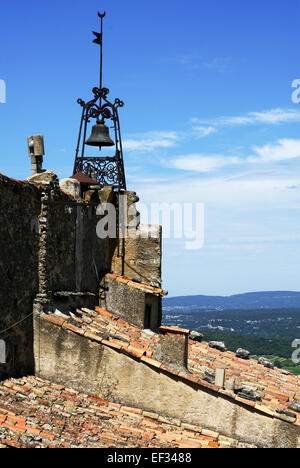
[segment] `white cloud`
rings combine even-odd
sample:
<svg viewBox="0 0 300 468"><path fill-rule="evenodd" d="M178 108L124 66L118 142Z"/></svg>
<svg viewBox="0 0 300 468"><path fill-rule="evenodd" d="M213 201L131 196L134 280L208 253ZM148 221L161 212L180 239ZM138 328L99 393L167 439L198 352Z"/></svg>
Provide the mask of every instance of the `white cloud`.
<svg viewBox="0 0 300 468"><path fill-rule="evenodd" d="M191 119L192 125L192 131L183 132L167 131L159 131L128 135L125 139L123 143L124 150L131 152L137 151L152 152L159 148L170 148L175 146L188 136L193 136L196 138L204 138L217 132L219 127L226 126L241 126L257 124L262 124L273 125L283 123L300 122L300 112L292 109L283 110L278 108L259 112L250 112L243 116L236 116L220 117L213 120L202 120L195 118ZM227 160L232 164L229 157ZM256 153L256 148L253 149Z"/></svg>
<svg viewBox="0 0 300 468"><path fill-rule="evenodd" d="M215 57L214 59L209 62L204 63L204 66L209 69L214 70L215 70L221 73L225 71L228 67L231 61L231 59L227 57Z"/></svg>
<svg viewBox="0 0 300 468"><path fill-rule="evenodd" d="M228 156L216 154L190 154L177 156L171 160L171 167L185 171L190 171L206 173L230 166L246 164L251 165L255 163L263 163L267 164L299 158L300 158L300 140L294 139L280 139L275 143L262 146L256 146L252 147L253 155L246 158L232 156Z"/></svg>
<svg viewBox="0 0 300 468"><path fill-rule="evenodd" d="M174 146L174 142L170 140L159 139L157 140L139 140L139 141L131 139L127 139L129 140L124 141L123 146L125 150L130 151L151 151L157 148L164 148Z"/></svg>
<svg viewBox="0 0 300 468"><path fill-rule="evenodd" d="M131 137L124 140L123 145L124 150L129 151L143 151L150 152L158 148L167 148L175 146L180 139L180 135L175 132L150 132L137 135L133 135L132 139Z"/></svg>
<svg viewBox="0 0 300 468"><path fill-rule="evenodd" d="M289 185L300 185L300 175L294 174L286 175L282 178L280 172L272 176L267 174L257 179L254 173L251 177L246 177L239 179L232 179L229 177L220 176L216 177L207 177L203 176L190 178L186 177L170 179L169 181L162 184L160 180L151 182L151 184L135 183L135 189L144 203L162 200L169 203L176 202L183 203L188 202L208 204L211 214L213 209L218 212L218 217L227 218L230 224L231 208L240 209L244 219L245 229L249 233L249 227L247 223L247 217L243 216L244 209L254 217L257 217L259 212L265 212L271 209L277 214L279 210L283 210L287 215L287 210L292 210L295 216L294 210L300 210L300 190L292 190L288 189Z"/></svg>
<svg viewBox="0 0 300 468"><path fill-rule="evenodd" d="M258 243L291 242L300 242L300 237L297 233L291 234L270 234L262 236L263 235L257 235L247 236L246 234L242 236L232 237L227 238L228 243L233 245L249 243L248 244Z"/></svg>
<svg viewBox="0 0 300 468"><path fill-rule="evenodd" d="M198 57L191 55L189 55L185 54L187 55L179 55L175 57L171 57L167 59L167 62L171 62L183 64L184 65L189 64L195 62L196 59L198 59Z"/></svg>
<svg viewBox="0 0 300 468"><path fill-rule="evenodd" d="M277 108L275 109L267 110L259 112L250 112L243 116L225 116L217 118L213 120L201 120L196 118L192 119L193 122L201 124L205 124L221 126L239 126L255 124L266 124L271 125L283 123L296 122L300 122L300 112L293 109L283 109Z"/></svg>
<svg viewBox="0 0 300 468"><path fill-rule="evenodd" d="M193 129L195 133L195 136L202 138L203 138L212 134L216 132L217 130L212 126L194 126Z"/></svg>
<svg viewBox="0 0 300 468"><path fill-rule="evenodd" d="M240 126L249 124L253 123L253 118L252 118L245 116L237 116L235 117L221 117L216 120L216 124L222 126Z"/></svg>
<svg viewBox="0 0 300 468"><path fill-rule="evenodd" d="M216 170L225 166L236 164L240 163L240 159L235 157L227 157L219 155L191 154L184 156L179 156L173 159L171 163L174 168L179 169L186 171L204 172L208 172Z"/></svg>
<svg viewBox="0 0 300 468"><path fill-rule="evenodd" d="M253 149L257 156L252 156L246 159L249 163L263 162L272 162L281 161L298 158L300 157L300 140L294 139L280 139L277 143L273 144L267 144L261 147L255 146Z"/></svg>
<svg viewBox="0 0 300 468"><path fill-rule="evenodd" d="M258 122L270 124L274 124L288 122L296 122L300 121L300 112L293 110L273 109L273 110L261 112L254 112L249 114L251 118L252 118L254 122Z"/></svg>

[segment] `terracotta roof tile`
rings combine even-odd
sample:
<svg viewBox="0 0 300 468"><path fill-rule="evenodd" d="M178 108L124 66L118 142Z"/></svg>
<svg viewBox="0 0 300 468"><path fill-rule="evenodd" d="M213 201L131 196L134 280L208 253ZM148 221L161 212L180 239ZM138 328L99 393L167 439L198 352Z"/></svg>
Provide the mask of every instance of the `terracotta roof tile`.
<svg viewBox="0 0 300 468"><path fill-rule="evenodd" d="M201 343L189 340L189 361L195 374L203 374L205 367L214 370L219 367L225 369L225 382L230 379L234 379L236 387L241 385L256 388L262 397L261 402L255 403L255 408L280 419L280 414L276 413L276 409L280 409L287 411L288 407L296 398L296 394L300 389L300 379L293 375L285 375L279 368L269 369L261 365L255 360L243 360L236 357L234 353L228 351L225 353L211 349L207 353L207 343ZM244 399L231 393L235 399L249 406L253 406L253 401ZM219 389L219 393L223 393L228 390ZM295 413L295 419L297 414Z"/></svg>
<svg viewBox="0 0 300 468"><path fill-rule="evenodd" d="M85 174L84 174L81 172L79 172L69 178L74 179L80 182L80 183L92 185L99 185L98 181L91 178Z"/></svg>
<svg viewBox="0 0 300 468"><path fill-rule="evenodd" d="M169 293L160 288L154 287L150 285L145 283L141 283L134 281L127 277L113 273L108 273L103 277L105 278L109 278L121 283L140 290L146 293L154 294L154 295L163 297L167 295Z"/></svg>
<svg viewBox="0 0 300 468"><path fill-rule="evenodd" d="M180 334L189 335L190 331L190 330L177 327L173 326L160 326L159 329L159 333L164 334Z"/></svg>
<svg viewBox="0 0 300 468"><path fill-rule="evenodd" d="M139 408L127 407L104 399L86 395L42 379L37 379L33 377L25 377L21 379L0 382L0 403L3 413L0 414L0 448L71 448L75 447L90 448L118 447L133 448L143 447L160 448L202 448L211 446L216 448L223 445L238 447L240 442L198 427L184 423L177 419L163 417L155 413L146 412ZM27 397L38 389L44 393L44 400ZM16 386L20 391L22 398L12 395L9 391L11 386Z"/></svg>
<svg viewBox="0 0 300 468"><path fill-rule="evenodd" d="M292 402L299 400L300 390L300 379L292 375L285 375L279 368L269 369L264 367L254 360L243 360L236 357L234 353L228 351L224 353L215 349L209 348L208 343L201 343L189 340L188 366L189 372L180 372L152 358L159 344L159 335L145 331L131 325L126 321L98 307L94 310L85 308L67 316L61 317L54 314L44 314L43 318L58 326L62 326L70 331L84 336L114 349L118 352L125 353L140 361L157 369L177 376L188 383L212 390L218 395L229 397L238 403L268 414L268 412L278 419L287 418L286 411L295 415L287 421L295 422L300 415L288 409ZM205 373L206 369L215 372L217 368L225 370L225 388L219 387L206 380ZM260 401L245 398L244 393L239 394L239 387L251 387L260 395ZM236 391L226 388L228 380L233 380ZM18 392L12 387L6 391L14 394ZM280 414L277 410L284 412Z"/></svg>

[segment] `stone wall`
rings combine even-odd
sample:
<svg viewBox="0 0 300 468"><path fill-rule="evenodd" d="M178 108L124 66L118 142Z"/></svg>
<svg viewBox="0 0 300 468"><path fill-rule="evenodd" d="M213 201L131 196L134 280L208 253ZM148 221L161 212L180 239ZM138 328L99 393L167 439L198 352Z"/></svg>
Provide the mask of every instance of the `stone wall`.
<svg viewBox="0 0 300 468"><path fill-rule="evenodd" d="M175 327L167 327L161 326L159 329L159 341L158 346L156 351L152 357L165 364L171 367L180 371L183 370L187 370L188 366L188 346L189 330L182 329Z"/></svg>
<svg viewBox="0 0 300 468"><path fill-rule="evenodd" d="M131 279L140 282L144 282L156 287L160 287L162 282L161 275L162 237L162 233L161 226L155 225L141 225L139 213L136 208L136 203L140 200L134 191L130 191L114 192L111 187L104 187L104 189L98 192L92 191L85 192L84 197L87 201L102 205L102 210L98 210L99 220L104 219L111 223L111 213L115 213L117 221L115 228L116 234L114 238L110 238L102 239L99 246L102 253L102 263L104 272L111 271L118 274L126 276ZM113 205L114 210L106 212L105 205L108 204ZM118 230L120 234L118 239L117 234ZM104 214L101 217L100 212Z"/></svg>
<svg viewBox="0 0 300 468"><path fill-rule="evenodd" d="M109 188L98 192L90 192L85 200L63 192L60 188L58 180L53 171L47 171L30 178L25 182L16 181L0 175L0 333L21 320L19 325L0 336L7 344L7 363L0 366L0 374L19 375L33 372L33 341L32 318L33 301L37 297L51 308L66 309L99 305L99 284L105 271L127 272L129 276L159 286L161 281L161 242L160 227L156 228L153 237L132 239L125 239L125 251L121 247L118 252L116 239L100 239L97 235L97 225L101 217L97 210L99 203L111 202L116 206L118 202L118 194ZM145 301L151 305L152 298L145 298L145 294L135 291L131 293L124 292L126 299L126 307L130 306L132 318L130 322L144 328ZM123 315L121 291L116 291L110 307L116 313ZM132 207L138 199L134 192L125 192L126 208ZM152 325L160 324L161 305L155 302L155 319ZM134 231L142 232L138 220Z"/></svg>
<svg viewBox="0 0 300 468"><path fill-rule="evenodd" d="M9 330L0 336L6 342L7 358L5 364L0 364L0 375L20 375L33 372L33 338L32 319L33 301L38 294L55 307L93 306L98 304L99 276L103 268L101 242L96 235L96 225L97 221L96 210L97 206L82 200L76 201L71 197L61 192L56 178L34 183L15 181L0 174L0 333L8 328ZM60 295L61 290L71 294ZM10 329L11 326L21 321L20 324Z"/></svg>
<svg viewBox="0 0 300 468"><path fill-rule="evenodd" d="M251 409L241 403L233 402L225 396L217 395L212 391L195 385L150 366L130 357L41 319L37 315L35 321L35 346L36 366L39 376L78 390L101 397L126 405L136 407L168 417L174 418L219 432L225 435L260 447L295 448L300 446L299 428Z"/></svg>
<svg viewBox="0 0 300 468"><path fill-rule="evenodd" d="M140 282L144 282L156 287L160 287L162 282L161 275L162 237L162 233L161 226L155 225L140 225L140 215L136 208L136 204L139 200L136 192L130 191L112 192L111 188L107 187L99 193L99 203L110 203L119 207L116 211L118 218L117 227L121 231L120 239L111 239L107 240L106 247L107 264L109 269L116 273L126 276L133 280Z"/></svg>
<svg viewBox="0 0 300 468"><path fill-rule="evenodd" d="M158 328L161 324L162 320L162 298L151 294L146 294L145 298L146 310L147 312L147 307L150 314L150 324L145 323L145 328L148 328L156 332Z"/></svg>
<svg viewBox="0 0 300 468"><path fill-rule="evenodd" d="M47 183L38 184L41 201L41 209L39 219L40 232L39 247L39 296L46 298L50 304L62 303L68 306L68 297L70 307L76 307L76 300L79 306L89 306L98 304L99 282L103 270L106 266L104 253L105 249L104 241L98 238L96 234L96 228L98 220L97 211L98 204L93 202L87 202L81 199L77 199L61 191L58 184L55 180ZM92 297L96 298L93 303Z"/></svg>
<svg viewBox="0 0 300 468"><path fill-rule="evenodd" d="M123 318L130 323L142 329L147 328L157 331L159 326L161 325L161 297L150 294L129 284L116 281L112 278L106 277L101 281L101 307ZM149 313L149 319L146 318L147 310Z"/></svg>
<svg viewBox="0 0 300 468"><path fill-rule="evenodd" d="M132 236L129 235L126 239L120 241L120 247L119 251L122 252L124 241L124 258L117 256L117 249L116 249L112 259L112 270L116 273L124 275L136 281L145 282L150 284L156 287L160 287L162 283L161 257L162 253L162 235L161 226L151 225L140 225Z"/></svg>
<svg viewBox="0 0 300 468"><path fill-rule="evenodd" d="M0 174L0 333L0 338L6 342L6 364L0 364L0 375L15 375L33 371L32 340L33 342L32 317L25 318L32 313L32 303L38 291L39 234L40 194L36 187L10 179ZM3 334L2 331L21 321L19 325L13 327Z"/></svg>
<svg viewBox="0 0 300 468"><path fill-rule="evenodd" d="M98 282L100 273L104 267L101 256L100 241L96 235L96 226L97 222L96 211L96 206L79 201L74 202L62 194L57 200L50 200L47 213L47 260L48 287L50 291L79 291L98 292Z"/></svg>

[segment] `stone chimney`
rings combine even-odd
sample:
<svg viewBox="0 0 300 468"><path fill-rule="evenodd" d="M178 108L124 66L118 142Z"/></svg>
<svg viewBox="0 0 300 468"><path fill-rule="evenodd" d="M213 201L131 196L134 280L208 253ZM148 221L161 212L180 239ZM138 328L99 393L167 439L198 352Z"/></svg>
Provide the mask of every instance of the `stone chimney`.
<svg viewBox="0 0 300 468"><path fill-rule="evenodd" d="M165 364L178 370L185 371L187 370L188 354L188 340L190 331L187 329L178 328L178 327L161 326L159 329L159 340L161 357L161 361Z"/></svg>
<svg viewBox="0 0 300 468"><path fill-rule="evenodd" d="M27 137L29 155L31 159L31 167L32 175L35 175L43 172L42 166L43 160L43 155L45 154L44 147L44 140L43 135L35 135Z"/></svg>

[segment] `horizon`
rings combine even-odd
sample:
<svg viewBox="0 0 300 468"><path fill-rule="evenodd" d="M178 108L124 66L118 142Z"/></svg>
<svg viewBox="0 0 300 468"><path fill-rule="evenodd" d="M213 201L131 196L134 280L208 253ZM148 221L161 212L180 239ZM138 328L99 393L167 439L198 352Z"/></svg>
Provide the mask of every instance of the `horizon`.
<svg viewBox="0 0 300 468"><path fill-rule="evenodd" d="M112 98L118 97L126 102L120 116L128 188L137 192L142 203L159 202L205 204L205 238L203 248L186 251L184 239L171 238L163 241L163 287L174 297L197 294L212 295L216 289L224 296L236 295L235 290L277 291L298 289L300 245L300 118L299 95L300 78L298 42L300 4L298 0L253 2L214 0L200 2L191 0L185 9L178 0L144 3L133 0L128 4L118 0L88 1L71 0L46 2L16 0L1 5L2 25L0 35L3 45L0 56L0 134L2 143L0 172L15 179L24 179L30 175L30 162L27 154L26 139L29 134L44 134L46 150L43 167L53 170L61 179L71 175L80 120L80 109L76 98L90 99L92 87L98 85L99 53L92 32L99 30L98 11L105 11L103 84L108 87Z"/></svg>
<svg viewBox="0 0 300 468"><path fill-rule="evenodd" d="M175 296L169 296L169 295L163 298L163 300L168 299L174 298L189 297L196 297L200 296L207 297L226 297L226 298L240 295L253 294L275 293L293 293L300 294L300 291L282 290L273 290L269 291L250 291L241 293L237 293L228 295L223 295L215 294L211 295L201 294L193 294L182 296L183 295Z"/></svg>

